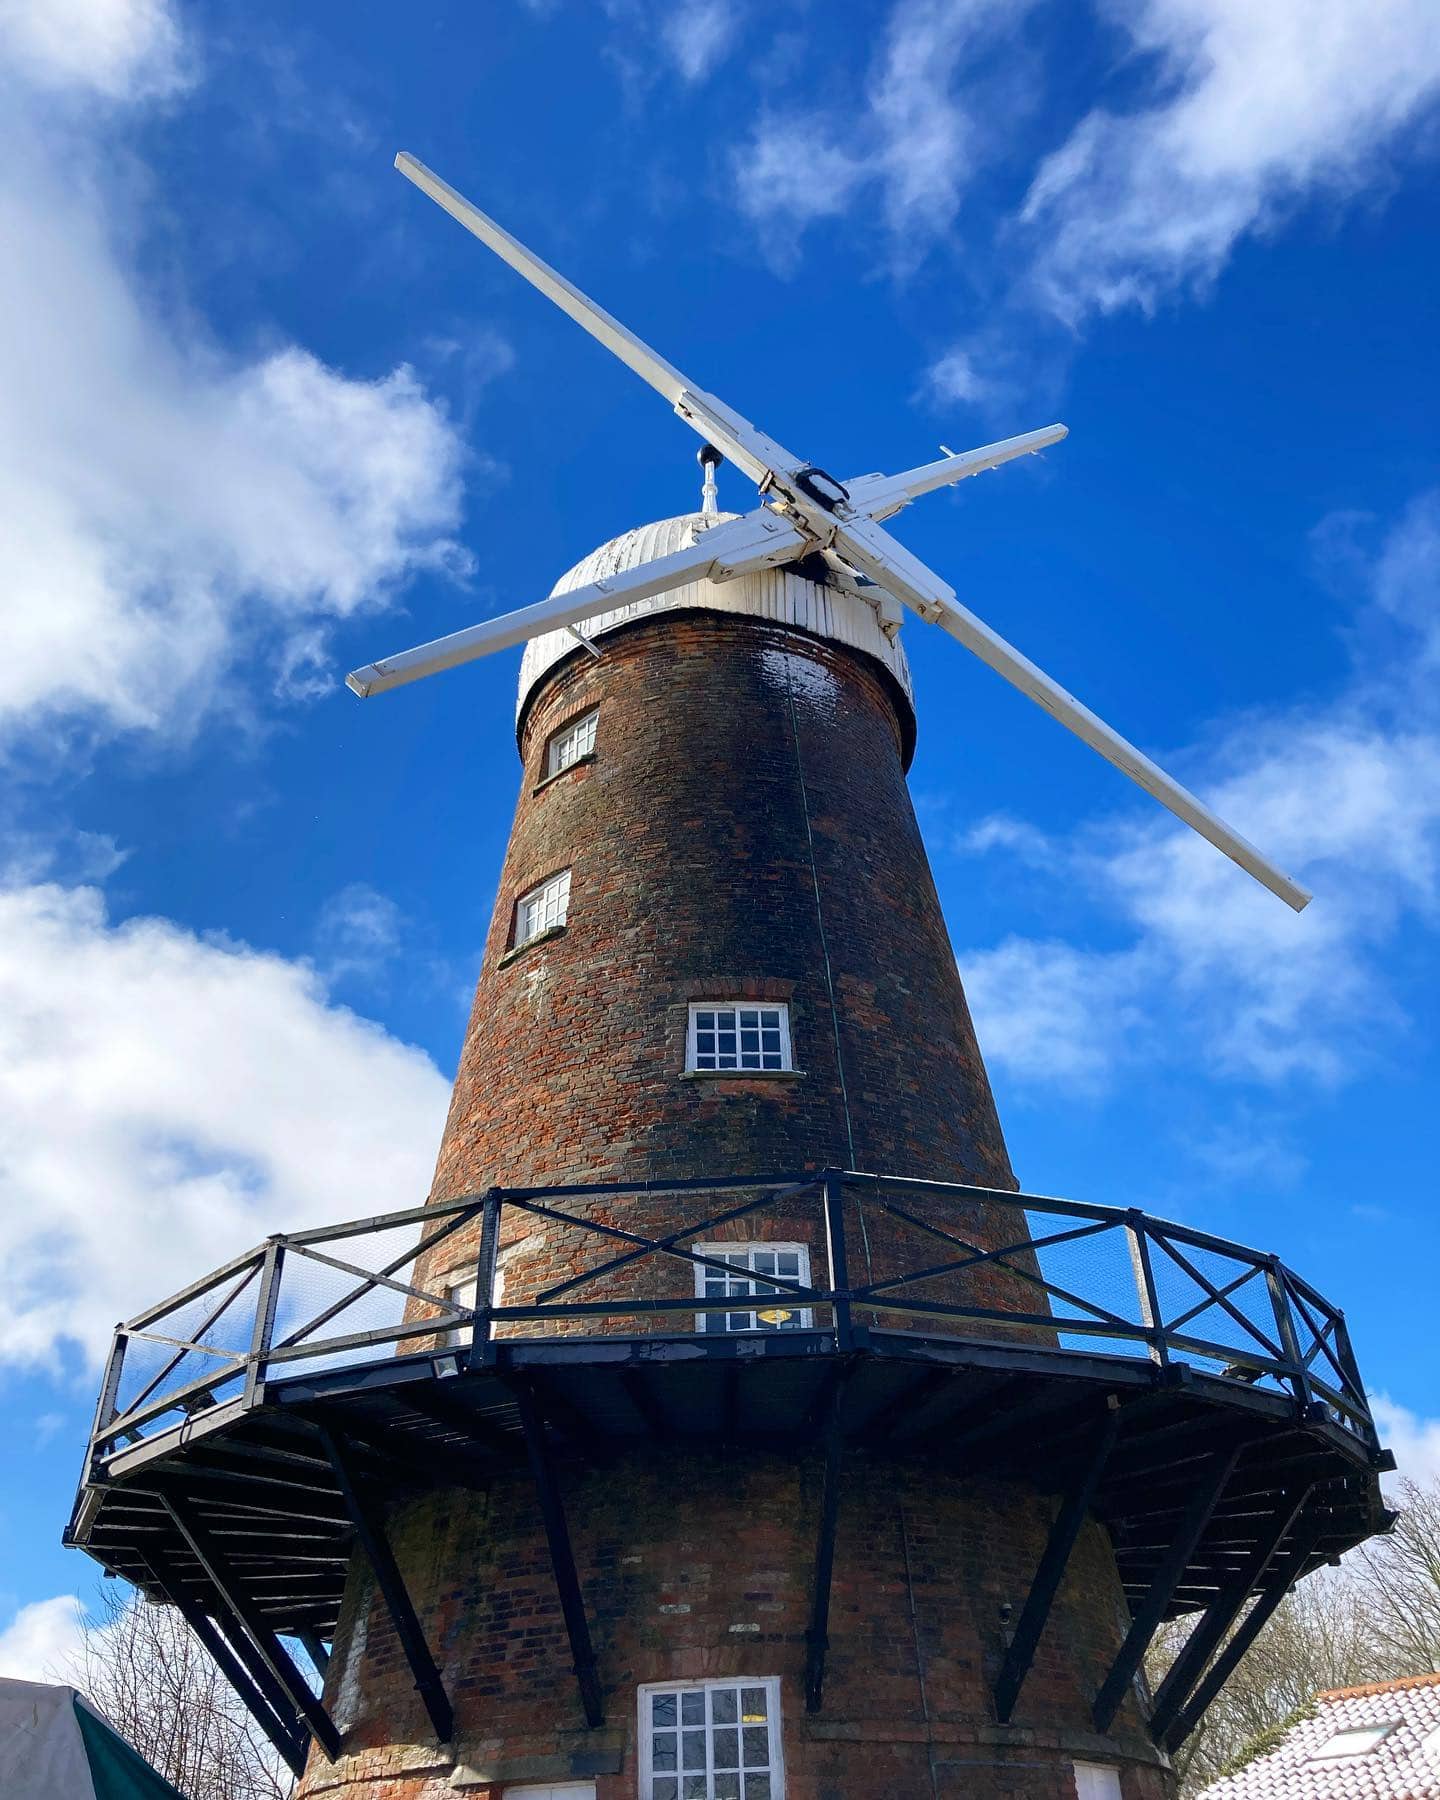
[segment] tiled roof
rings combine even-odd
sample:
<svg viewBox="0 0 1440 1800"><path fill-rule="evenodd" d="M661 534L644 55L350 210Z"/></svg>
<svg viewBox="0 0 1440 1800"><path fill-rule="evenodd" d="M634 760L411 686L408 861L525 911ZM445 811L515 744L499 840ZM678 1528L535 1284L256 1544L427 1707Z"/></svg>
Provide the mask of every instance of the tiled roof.
<svg viewBox="0 0 1440 1800"><path fill-rule="evenodd" d="M1204 1800L1440 1800L1440 1674L1429 1674L1317 1694L1312 1710L1292 1727L1275 1748L1204 1790ZM1375 1747L1361 1754L1329 1758L1318 1755L1337 1732L1380 1726L1394 1727Z"/></svg>

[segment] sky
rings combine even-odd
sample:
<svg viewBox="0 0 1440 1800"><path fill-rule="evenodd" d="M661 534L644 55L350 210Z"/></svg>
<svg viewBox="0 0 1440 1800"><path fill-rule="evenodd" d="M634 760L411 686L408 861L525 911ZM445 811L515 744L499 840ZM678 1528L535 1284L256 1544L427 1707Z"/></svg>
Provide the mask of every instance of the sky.
<svg viewBox="0 0 1440 1800"><path fill-rule="evenodd" d="M112 1325L272 1231L410 1205L426 1192L515 795L514 652L362 704L343 689L345 670L536 598L597 542L699 503L694 439L659 400L392 171L396 150L416 153L740 413L844 478L1065 420L1065 444L911 507L894 527L987 620L1316 891L1294 916L938 631L907 625L921 727L911 787L1023 1187L1139 1207L1275 1251L1341 1304L1402 1472L1440 1472L1435 1306L1440 842L1440 472L1436 463L1440 12L1423 0L809 0L496 0L411 7L266 0L0 0L0 1176L1 1674L58 1667L96 1571L60 1543ZM722 469L721 505L752 505L748 482Z"/></svg>

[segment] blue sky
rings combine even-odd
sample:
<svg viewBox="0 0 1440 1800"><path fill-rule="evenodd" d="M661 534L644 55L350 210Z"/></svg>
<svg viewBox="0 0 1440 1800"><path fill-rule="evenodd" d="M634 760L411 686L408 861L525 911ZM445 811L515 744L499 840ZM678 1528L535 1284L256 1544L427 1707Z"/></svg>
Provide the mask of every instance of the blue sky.
<svg viewBox="0 0 1440 1800"><path fill-rule="evenodd" d="M34 1674L62 1653L93 1571L60 1546L104 1342L114 1321L273 1230L407 1204L425 1190L514 798L513 654L361 705L340 686L345 669L542 595L562 569L619 529L696 504L694 439L657 400L391 171L396 149L416 152L740 412L843 477L1065 419L1065 445L910 509L897 529L980 613L1316 889L1298 920L940 634L907 625L921 714L913 790L1022 1182L1030 1189L1138 1205L1276 1250L1341 1303L1405 1468L1440 1468L1433 1317L1437 918L1440 895L1440 503L1435 456L1440 23L1429 0L909 1L762 8L752 0L620 0L424 7L19 0L0 15L0 609L0 878L0 1406L15 1455L0 1478L0 1669ZM721 504L749 505L748 483L723 470Z"/></svg>

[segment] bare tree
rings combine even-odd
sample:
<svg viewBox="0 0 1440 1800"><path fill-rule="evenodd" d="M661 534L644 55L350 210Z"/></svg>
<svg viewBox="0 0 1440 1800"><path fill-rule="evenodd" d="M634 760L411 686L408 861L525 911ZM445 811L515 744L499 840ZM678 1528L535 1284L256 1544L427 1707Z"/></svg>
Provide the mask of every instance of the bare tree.
<svg viewBox="0 0 1440 1800"><path fill-rule="evenodd" d="M1412 1674L1440 1672L1440 1482L1424 1486L1408 1480L1400 1484L1398 1498L1400 1515L1392 1532L1364 1547L1357 1556L1357 1573L1368 1591L1373 1632L1390 1660Z"/></svg>
<svg viewBox="0 0 1440 1800"><path fill-rule="evenodd" d="M134 1747L189 1800L284 1800L293 1787L289 1772L175 1609L150 1603L111 1582L101 1588L98 1611L88 1618L70 1679Z"/></svg>

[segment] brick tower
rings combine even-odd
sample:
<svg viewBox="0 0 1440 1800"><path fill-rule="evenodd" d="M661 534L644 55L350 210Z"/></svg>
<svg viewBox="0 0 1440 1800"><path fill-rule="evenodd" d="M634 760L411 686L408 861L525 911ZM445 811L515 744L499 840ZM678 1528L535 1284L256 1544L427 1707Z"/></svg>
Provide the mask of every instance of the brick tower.
<svg viewBox="0 0 1440 1800"><path fill-rule="evenodd" d="M1176 1747L1289 1585L1378 1526L1378 1449L1340 1314L1276 1259L1128 1210L1018 1195L905 783L916 723L894 620L815 558L712 585L701 579L528 644L519 690L520 794L435 1178L426 1206L273 1239L122 1327L110 1360L70 1539L186 1616L297 1774L303 1800L910 1800L1161 1800ZM560 584L574 588L672 552L722 522L708 511L646 527L599 549ZM1140 1665L1158 1623L1193 1613L1191 1644L1152 1696ZM285 1640L300 1641L325 1677L317 1696Z"/></svg>

